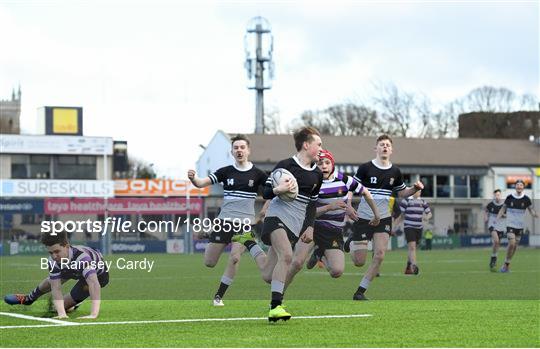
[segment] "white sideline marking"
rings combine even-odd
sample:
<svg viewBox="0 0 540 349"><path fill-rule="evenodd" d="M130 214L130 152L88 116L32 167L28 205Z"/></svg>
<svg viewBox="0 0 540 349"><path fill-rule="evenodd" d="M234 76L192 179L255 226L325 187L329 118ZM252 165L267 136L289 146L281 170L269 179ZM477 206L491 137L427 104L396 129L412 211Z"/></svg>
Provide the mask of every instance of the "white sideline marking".
<svg viewBox="0 0 540 349"><path fill-rule="evenodd" d="M162 320L150 320L128 321L92 322L70 322L51 319L33 318L35 317L27 317L36 320L48 321L51 320L61 322L56 324L38 325L24 325L4 326L0 326L0 329L25 328L57 327L70 326L81 326L104 325L140 324L165 323L181 323L204 322L238 321L245 321L268 320L268 317L256 317L234 318L218 318L196 319L184 319ZM373 314L352 314L348 315L332 315L310 316L293 316L293 319L321 319L344 318L356 318L371 317ZM11 316L11 313L0 313L0 315L6 315Z"/></svg>
<svg viewBox="0 0 540 349"><path fill-rule="evenodd" d="M38 321L54 323L59 325L63 325L67 326L72 325L76 325L76 323L69 322L51 318L43 318L26 315L16 313L12 313L0 312L0 315L8 316L12 317ZM47 326L52 326L50 325L44 325ZM37 325L33 325L31 326L35 326Z"/></svg>

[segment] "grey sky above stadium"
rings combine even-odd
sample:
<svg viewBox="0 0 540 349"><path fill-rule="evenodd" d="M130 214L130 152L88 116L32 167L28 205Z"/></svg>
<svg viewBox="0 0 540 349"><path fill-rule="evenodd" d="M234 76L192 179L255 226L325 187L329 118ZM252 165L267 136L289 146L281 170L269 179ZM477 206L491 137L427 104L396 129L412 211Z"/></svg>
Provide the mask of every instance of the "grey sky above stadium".
<svg viewBox="0 0 540 349"><path fill-rule="evenodd" d="M445 103L464 95L474 88L485 85L504 86L517 92L539 95L539 2L404 1L276 2L70 1L0 1L0 30L2 41L0 60L0 99L9 98L12 87L22 86L23 98L21 125L25 133L35 133L36 108L46 105L82 106L84 110L84 133L93 136L109 136L129 142L129 153L154 164L159 174L174 178L185 178L186 169L192 168L201 151L198 144L206 144L217 130L251 133L254 128L254 93L246 88L243 39L248 19L259 15L268 19L272 26L276 75L272 90L266 92L265 107L279 110L283 121L288 122L305 110L324 108L334 103L361 100L372 95L374 82L392 82L402 89L426 94L436 103Z"/></svg>

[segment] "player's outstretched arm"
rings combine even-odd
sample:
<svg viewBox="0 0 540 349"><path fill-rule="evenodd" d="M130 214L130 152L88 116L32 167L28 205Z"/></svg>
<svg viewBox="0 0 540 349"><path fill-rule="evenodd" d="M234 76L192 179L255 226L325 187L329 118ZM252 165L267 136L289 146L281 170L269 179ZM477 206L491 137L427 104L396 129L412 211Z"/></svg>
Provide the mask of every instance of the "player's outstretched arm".
<svg viewBox="0 0 540 349"><path fill-rule="evenodd" d="M347 204L344 202L340 200L335 200L335 201L330 204L329 204L319 207L316 208L316 212L315 217L319 217L325 213L330 211L342 209L343 210L347 209Z"/></svg>
<svg viewBox="0 0 540 349"><path fill-rule="evenodd" d="M56 309L57 313L58 314L56 318L59 319L63 319L68 318L66 311L64 307L64 301L62 293L61 283L61 279L50 279L51 292L53 300L53 303Z"/></svg>
<svg viewBox="0 0 540 349"><path fill-rule="evenodd" d="M88 285L91 302L91 314L86 316L79 317L79 319L94 319L98 317L100 309L101 286L100 285L96 273L90 273L86 279Z"/></svg>
<svg viewBox="0 0 540 349"><path fill-rule="evenodd" d="M506 212L506 204L503 204L502 208L500 209L498 214L497 216L497 220L503 219L502 218Z"/></svg>
<svg viewBox="0 0 540 349"><path fill-rule="evenodd" d="M263 221L266 215L267 210L269 205L271 201L272 200L266 200L261 209L258 216L257 221Z"/></svg>
<svg viewBox="0 0 540 349"><path fill-rule="evenodd" d="M417 191L425 189L424 188L424 186L422 182L420 181L416 181L413 186L409 187L406 188L398 192L398 197L401 198L407 198L410 196L411 196L417 192Z"/></svg>
<svg viewBox="0 0 540 349"><path fill-rule="evenodd" d="M191 182L192 184L198 188L203 188L208 186L212 184L212 180L208 177L202 178L198 178L196 175L196 171L194 170L188 170L188 178Z"/></svg>
<svg viewBox="0 0 540 349"><path fill-rule="evenodd" d="M378 225L380 221L380 214L371 194L368 189L364 187L361 193L361 195L363 195L366 202L371 209L373 213L374 217L371 220L369 224L372 225Z"/></svg>

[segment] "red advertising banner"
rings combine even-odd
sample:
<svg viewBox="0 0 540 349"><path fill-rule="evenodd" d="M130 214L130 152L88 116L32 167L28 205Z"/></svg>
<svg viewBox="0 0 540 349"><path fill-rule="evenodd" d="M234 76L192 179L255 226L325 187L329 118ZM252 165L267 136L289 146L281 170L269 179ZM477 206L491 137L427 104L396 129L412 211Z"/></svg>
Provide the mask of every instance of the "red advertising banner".
<svg viewBox="0 0 540 349"><path fill-rule="evenodd" d="M203 200L199 198L190 199L189 208L185 198L115 198L107 200L107 206L108 214L130 214L134 213L147 214L187 214L188 210L192 214L200 214L202 211ZM44 200L44 213L48 215L71 214L103 214L105 209L105 200L101 198L48 198Z"/></svg>

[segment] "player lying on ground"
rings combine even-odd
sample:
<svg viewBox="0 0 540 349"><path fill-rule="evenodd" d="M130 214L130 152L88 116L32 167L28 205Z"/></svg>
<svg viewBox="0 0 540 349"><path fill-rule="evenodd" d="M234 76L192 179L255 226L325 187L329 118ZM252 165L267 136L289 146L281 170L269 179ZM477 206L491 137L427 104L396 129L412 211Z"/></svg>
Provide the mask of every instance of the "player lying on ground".
<svg viewBox="0 0 540 349"><path fill-rule="evenodd" d="M318 260L322 260L330 275L334 278L341 276L344 270L345 265L343 249L343 229L345 225L345 217L347 213L353 221L358 219L355 211L348 203L348 193L353 192L362 194L375 215L370 224L377 225L379 221L379 213L369 191L352 178L340 172L335 171L335 162L332 153L326 150L322 150L319 156L318 168L323 172L323 181L316 204L317 208L314 226L314 241L307 243L300 241L296 244L292 263L288 273L286 286L288 286L294 277L302 268L307 258L315 246L317 246L309 261L307 268L311 269L315 266Z"/></svg>
<svg viewBox="0 0 540 349"><path fill-rule="evenodd" d="M367 300L364 294L373 278L378 274L385 255L392 227L391 209L394 205L393 192L397 192L398 198L406 198L423 189L423 184L418 180L413 187L406 188L400 169L390 162L390 157L393 151L392 140L388 135L382 135L377 138L375 148L376 158L369 162L360 165L354 177L357 181L367 188L373 197L381 216L379 224L375 226L369 224L374 215L364 197L360 201L357 212L359 219L353 226L353 234L348 240L353 261L356 266L364 266L367 253L367 244L369 240L373 240L373 257L372 262L360 283L359 287L353 296L353 300ZM346 245L346 250L350 249Z"/></svg>
<svg viewBox="0 0 540 349"><path fill-rule="evenodd" d="M507 196L503 206L498 213L497 220L501 219L505 213L506 215L506 220L508 244L506 257L504 265L500 269L501 272L509 272L511 259L515 253L522 236L524 228L525 212L528 209L530 213L533 217L538 218L538 215L534 209L530 198L526 195L523 192L525 185L523 180L517 180L515 184L515 192Z"/></svg>
<svg viewBox="0 0 540 349"><path fill-rule="evenodd" d="M300 239L307 244L313 240L313 227L316 210L315 204L322 182L322 173L317 166L318 158L322 143L319 132L315 128L309 127L304 127L294 133L294 140L297 154L290 158L278 162L272 174L267 180L263 194L264 199L272 199L266 212L261 240L270 247L267 256L267 264L263 273L263 279L271 284L271 301L268 321L288 320L291 316L282 305L283 295L288 271L292 261L294 244ZM288 178L273 186L274 174L280 168L289 171L295 178ZM286 194L297 191L298 195L290 202Z"/></svg>
<svg viewBox="0 0 540 349"><path fill-rule="evenodd" d="M505 234L506 226L506 222L504 218L498 219L497 217L499 212L503 206L504 202L501 196L501 189L497 189L493 192L494 196L493 201L488 204L485 209L484 214L484 219L492 238L492 253L489 266L492 272L496 272L497 256L500 245L500 241Z"/></svg>
<svg viewBox="0 0 540 349"><path fill-rule="evenodd" d="M224 167L204 178L198 178L194 170L188 170L188 177L195 187L200 188L219 183L223 185L224 195L220 213L218 217L220 224L213 224L213 230L209 238L209 243L205 249L204 262L207 267L213 267L217 264L222 253L227 245L232 242L232 246L228 262L217 291L214 296L213 306L224 306L222 299L228 287L232 284L238 270L241 255L247 248L261 271L266 262L266 254L255 241L251 229L255 221L255 212L254 207L259 187L264 185L267 175L261 170L256 167L249 161L250 149L250 140L244 135L237 135L231 139L231 152L235 160L234 165Z"/></svg>
<svg viewBox="0 0 540 349"><path fill-rule="evenodd" d="M418 275L419 273L419 269L417 265L416 254L417 247L421 240L423 231L424 225L432 216L430 208L427 202L420 197L422 191L418 190L411 198L401 200L399 206L401 211L399 216L394 220L393 225L397 227L404 220L404 231L408 247L408 256L406 268L404 273Z"/></svg>
<svg viewBox="0 0 540 349"><path fill-rule="evenodd" d="M101 289L109 283L109 275L100 252L85 246L71 246L67 238L66 232L61 232L54 236L49 233L43 233L41 240L46 247L50 255L49 260L49 277L45 279L33 290L28 294L11 294L4 297L5 302L12 305L19 304L30 305L44 294L51 292L58 319L67 318L66 310L70 311L76 308L81 302L90 296L91 302L91 315L79 317L79 319L93 319L98 317L100 309ZM70 279L79 280L67 295L62 295L62 289L61 285Z"/></svg>

